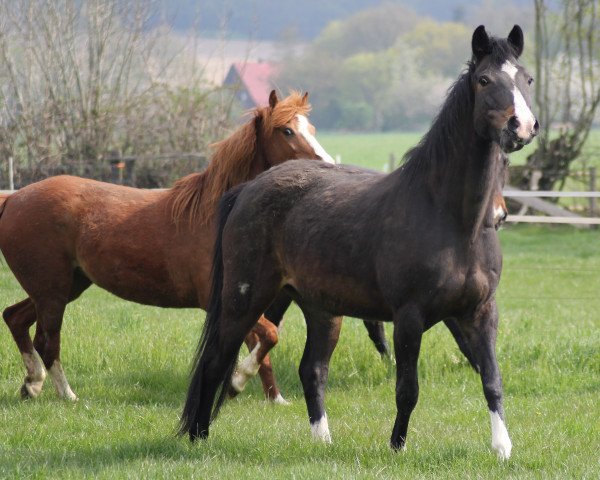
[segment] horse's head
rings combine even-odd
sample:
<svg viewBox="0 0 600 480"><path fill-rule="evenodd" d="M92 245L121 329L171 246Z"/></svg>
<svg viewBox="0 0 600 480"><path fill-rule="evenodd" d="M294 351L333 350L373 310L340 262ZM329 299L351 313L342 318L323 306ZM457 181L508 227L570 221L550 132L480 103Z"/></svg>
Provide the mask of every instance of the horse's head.
<svg viewBox="0 0 600 480"><path fill-rule="evenodd" d="M261 110L256 120L262 123L262 137L259 142L269 167L279 164L287 160L300 158L322 160L330 163L334 163L333 159L323 148L315 138L315 127L308 122L307 115L311 108L308 102L308 94L306 93L302 96L297 93L293 93L284 99L279 100L274 89L269 96L269 106Z"/></svg>
<svg viewBox="0 0 600 480"><path fill-rule="evenodd" d="M482 25L473 32L472 47L473 56L471 68L475 99L474 108L475 131L482 137L497 142L505 153L515 151L532 141L539 129L538 123L531 110L531 85L534 78L517 62L524 48L523 32L519 26L515 25L506 39L490 38Z"/></svg>

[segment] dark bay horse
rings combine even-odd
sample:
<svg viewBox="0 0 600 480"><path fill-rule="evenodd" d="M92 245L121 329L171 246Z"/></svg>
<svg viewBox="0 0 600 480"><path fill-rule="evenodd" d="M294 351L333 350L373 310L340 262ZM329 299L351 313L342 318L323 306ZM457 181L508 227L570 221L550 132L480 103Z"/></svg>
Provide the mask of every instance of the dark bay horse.
<svg viewBox="0 0 600 480"><path fill-rule="evenodd" d="M239 349L247 333L281 290L297 301L307 321L307 342L299 368L313 436L327 442L331 441L324 401L330 359L338 338L342 315L393 322L397 376L396 397L397 413L391 437L393 449L405 448L409 419L418 399L417 362L423 333L436 323L450 318L457 324L478 369L491 418L492 446L502 460L510 457L512 445L505 425L501 378L495 352L498 317L495 295L503 263L494 217L495 199L504 165L504 154L522 148L538 133L538 124L530 108L532 78L518 62L524 43L522 30L516 25L505 39L490 37L481 25L472 34L472 60L453 86L430 129L417 146L408 153L403 167L385 176L350 167L295 160L273 168L247 184L231 190L221 199L211 299L179 430L194 439L208 436L209 426L224 401Z"/></svg>
<svg viewBox="0 0 600 480"><path fill-rule="evenodd" d="M21 392L24 397L36 397L40 392L48 369L60 397L76 400L63 371L59 358L61 325L66 304L74 300L93 283L122 298L140 303L164 307L207 307L215 230L213 217L219 199L226 190L286 160L303 157L334 162L314 138L314 129L306 117L310 109L306 96L295 93L280 101L273 90L269 106L255 110L252 119L225 140L216 144L212 161L205 172L190 175L178 181L173 188L163 191L136 189L69 176L53 177L28 186L11 195L0 198L0 248L9 266L29 297L4 311L4 318L22 355L27 373ZM276 328L262 317L249 337L268 398L283 401L276 386L267 352L278 338ZM33 343L28 329L37 320L37 327Z"/></svg>

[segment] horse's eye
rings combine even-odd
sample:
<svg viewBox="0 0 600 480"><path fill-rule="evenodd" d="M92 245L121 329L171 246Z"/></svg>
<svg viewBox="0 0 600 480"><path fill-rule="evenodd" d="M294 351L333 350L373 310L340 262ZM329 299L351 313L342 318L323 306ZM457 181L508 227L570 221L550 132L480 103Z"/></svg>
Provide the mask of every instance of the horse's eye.
<svg viewBox="0 0 600 480"><path fill-rule="evenodd" d="M284 128L283 131L284 135L287 136L292 136L294 135L294 131L292 129L288 128Z"/></svg>
<svg viewBox="0 0 600 480"><path fill-rule="evenodd" d="M531 77L530 77L527 82L528 82L528 85L531 85L534 81L535 80Z"/></svg>
<svg viewBox="0 0 600 480"><path fill-rule="evenodd" d="M481 76L478 81L480 85L485 87L485 86L489 84L490 81L488 77L484 76Z"/></svg>

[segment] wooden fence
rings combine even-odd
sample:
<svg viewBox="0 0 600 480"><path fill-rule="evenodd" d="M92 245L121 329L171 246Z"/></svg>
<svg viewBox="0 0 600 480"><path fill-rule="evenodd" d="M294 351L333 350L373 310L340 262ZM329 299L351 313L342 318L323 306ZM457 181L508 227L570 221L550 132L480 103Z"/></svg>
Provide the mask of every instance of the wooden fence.
<svg viewBox="0 0 600 480"><path fill-rule="evenodd" d="M503 195L507 198L512 198L527 208L545 213L546 215L527 215L521 214L509 215L506 221L518 223L536 223L569 224L579 226L600 225L600 217L584 217L569 211L549 202L542 200L542 198L586 198L590 200L590 213L596 212L596 199L600 198L600 191L594 191L587 192L583 191L572 192L562 191L525 191L510 187L508 187L503 191Z"/></svg>

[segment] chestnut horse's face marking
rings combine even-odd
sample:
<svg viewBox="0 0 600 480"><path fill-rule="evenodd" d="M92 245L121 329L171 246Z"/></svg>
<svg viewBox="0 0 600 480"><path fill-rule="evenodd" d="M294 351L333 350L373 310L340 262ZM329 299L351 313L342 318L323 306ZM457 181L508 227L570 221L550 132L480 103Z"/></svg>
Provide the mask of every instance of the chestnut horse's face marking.
<svg viewBox="0 0 600 480"><path fill-rule="evenodd" d="M278 141L273 141L265 147L272 167L289 159L309 159L322 160L328 163L335 163L333 159L320 144L315 137L315 127L310 123L305 115L297 114L288 122L284 125L276 128L273 136L278 137Z"/></svg>
<svg viewBox="0 0 600 480"><path fill-rule="evenodd" d="M314 135L316 130L312 124L310 124L306 116L302 115L296 115L296 121L297 127L299 132L307 143L312 147L316 156L321 158L324 161L328 163L335 164L335 162L331 156L327 153L317 140Z"/></svg>

